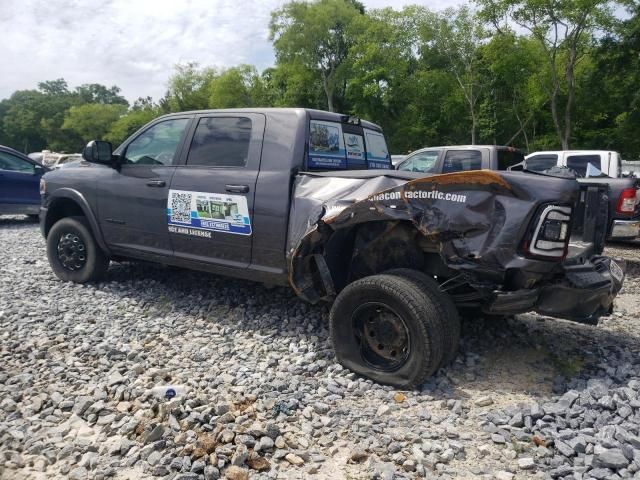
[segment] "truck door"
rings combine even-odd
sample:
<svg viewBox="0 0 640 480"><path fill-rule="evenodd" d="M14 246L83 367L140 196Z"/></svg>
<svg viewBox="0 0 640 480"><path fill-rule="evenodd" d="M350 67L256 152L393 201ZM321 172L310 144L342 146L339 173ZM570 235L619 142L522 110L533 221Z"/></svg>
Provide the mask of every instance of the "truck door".
<svg viewBox="0 0 640 480"><path fill-rule="evenodd" d="M114 152L120 155L121 169L108 169L97 181L99 221L106 243L117 249L134 250L140 253L150 255L171 255L171 247L166 226L166 209L169 187L192 115L159 120Z"/></svg>
<svg viewBox="0 0 640 480"><path fill-rule="evenodd" d="M259 171L265 122L265 115L253 113L219 113L198 115L191 129L189 148L184 153L173 177L168 200L166 225L175 256L190 260L211 263L234 268L247 268L251 262L253 231L253 215L257 176Z"/></svg>

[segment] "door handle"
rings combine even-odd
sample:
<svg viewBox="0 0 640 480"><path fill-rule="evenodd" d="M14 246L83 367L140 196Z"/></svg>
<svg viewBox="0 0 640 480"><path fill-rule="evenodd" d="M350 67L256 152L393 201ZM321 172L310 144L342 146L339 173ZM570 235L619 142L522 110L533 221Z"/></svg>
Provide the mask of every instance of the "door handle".
<svg viewBox="0 0 640 480"><path fill-rule="evenodd" d="M145 185L152 187L164 187L166 184L167 183L163 180L154 180L147 182L147 184Z"/></svg>
<svg viewBox="0 0 640 480"><path fill-rule="evenodd" d="M227 184L226 186L225 184L226 190L227 192L236 193L248 193L249 191L249 186L247 185L239 185Z"/></svg>

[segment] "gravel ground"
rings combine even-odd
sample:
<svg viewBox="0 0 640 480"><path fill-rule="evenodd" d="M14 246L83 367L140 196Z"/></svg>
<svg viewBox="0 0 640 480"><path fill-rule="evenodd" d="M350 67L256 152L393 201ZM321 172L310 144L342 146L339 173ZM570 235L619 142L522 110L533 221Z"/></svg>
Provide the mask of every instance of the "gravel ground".
<svg viewBox="0 0 640 480"><path fill-rule="evenodd" d="M328 339L326 306L307 306L285 288L268 289L263 286L200 273L136 263L113 263L106 283L84 286L59 282L50 271L37 225L20 217L2 217L0 225L0 478L138 479L159 477L188 479L301 478L479 478L494 479L545 478L640 478L640 323L640 245L613 245L606 253L627 258L629 273L614 315L591 327L529 314L500 323L479 320L465 323L458 359L417 391L401 392L357 377L334 363ZM152 388L164 385L184 386L186 392L169 401L155 397Z"/></svg>

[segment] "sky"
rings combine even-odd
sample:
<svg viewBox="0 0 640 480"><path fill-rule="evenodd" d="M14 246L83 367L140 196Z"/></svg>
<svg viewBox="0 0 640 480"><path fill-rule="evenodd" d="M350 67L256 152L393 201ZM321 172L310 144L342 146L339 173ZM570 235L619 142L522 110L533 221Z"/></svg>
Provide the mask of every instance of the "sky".
<svg viewBox="0 0 640 480"><path fill-rule="evenodd" d="M165 94L168 80L176 64L195 61L202 65L224 68L243 63L255 65L260 70L274 64L274 54L268 35L270 12L284 4L283 0L0 0L0 66L0 99L9 97L15 90L37 88L37 82L65 78L71 88L86 83L98 83L108 86L117 85L130 102L141 96L151 95L157 101ZM462 4L464 0L361 0L368 9L391 7L399 9L408 4L421 4L435 11Z"/></svg>

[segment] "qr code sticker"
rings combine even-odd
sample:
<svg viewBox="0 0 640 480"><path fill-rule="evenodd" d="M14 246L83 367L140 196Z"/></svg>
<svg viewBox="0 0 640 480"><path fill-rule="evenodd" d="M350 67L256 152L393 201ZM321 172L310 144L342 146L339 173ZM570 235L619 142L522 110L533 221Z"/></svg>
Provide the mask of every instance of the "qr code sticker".
<svg viewBox="0 0 640 480"><path fill-rule="evenodd" d="M192 195L187 193L177 193L173 192L171 198L171 221L175 222L191 224L191 203Z"/></svg>

